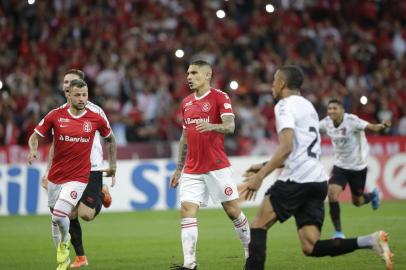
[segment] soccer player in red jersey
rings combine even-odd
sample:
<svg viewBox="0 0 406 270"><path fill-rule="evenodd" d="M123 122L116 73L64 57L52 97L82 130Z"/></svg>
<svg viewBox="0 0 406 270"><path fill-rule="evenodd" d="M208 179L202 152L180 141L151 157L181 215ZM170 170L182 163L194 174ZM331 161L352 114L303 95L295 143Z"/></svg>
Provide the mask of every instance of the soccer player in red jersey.
<svg viewBox="0 0 406 270"><path fill-rule="evenodd" d="M83 193L82 197L70 216L70 227L69 231L71 238L71 242L75 250L76 256L69 268L78 268L89 265L85 252L82 239L82 231L78 216L87 221L93 220L100 212L102 204L107 208L111 202L111 198L106 185L103 185L103 172L106 177L112 177L112 181L111 186L114 186L115 182L116 158L116 143L113 135L104 141L107 143L109 163L109 168L104 171L103 156L103 149L101 143L99 131L96 131L92 147L90 159L91 161L91 170L88 183ZM71 80L80 79L84 80L85 76L83 71L76 69L70 69L64 75L62 87L67 101L63 106L70 106L69 90ZM41 184L47 191L48 185L48 175L54 153L54 143L52 143L49 152L47 169L42 179ZM88 101L85 108L99 114L108 121L104 111L98 106L92 102ZM52 223L53 238L56 248L61 240L61 234L57 225Z"/></svg>
<svg viewBox="0 0 406 270"><path fill-rule="evenodd" d="M197 213L200 206L206 206L210 195L213 202L221 202L224 209L228 216L233 222L237 233L244 248L246 259L248 255L248 245L250 241L250 232L247 220L237 203L238 195L237 187L233 180L232 170L224 149L224 134L233 134L235 127L234 116L230 99L227 94L210 86L212 71L210 64L201 60L190 63L187 73L187 79L189 87L194 92L182 100L183 130L179 145L179 153L176 171L171 178L170 184L174 189L179 183L179 189L181 205L181 236L184 258L183 266L173 266L177 269L196 269L196 246L198 234Z"/></svg>
<svg viewBox="0 0 406 270"><path fill-rule="evenodd" d="M48 205L53 208L52 217L52 222L58 226L61 234L61 240L57 248L57 262L58 266L57 270L67 269L70 263L69 254L69 243L70 239L69 230L69 216L74 208L80 200L88 182L91 167L90 160L90 154L96 130L100 131L100 135L106 138L113 136L112 131L107 121L99 114L87 109L86 106L88 99L88 90L86 82L80 79L71 81L70 86L70 96L71 106L62 106L49 112L40 122L35 129L29 140L29 145L30 151L28 157L28 163L31 164L37 158L38 144L39 138L44 136L53 129L54 154L50 171L48 177L49 181L48 186Z"/></svg>

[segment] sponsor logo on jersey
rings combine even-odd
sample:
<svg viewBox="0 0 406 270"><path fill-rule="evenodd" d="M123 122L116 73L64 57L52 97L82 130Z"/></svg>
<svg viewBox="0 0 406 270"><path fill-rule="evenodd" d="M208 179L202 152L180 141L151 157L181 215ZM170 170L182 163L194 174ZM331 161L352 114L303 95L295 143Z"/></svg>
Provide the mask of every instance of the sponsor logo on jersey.
<svg viewBox="0 0 406 270"><path fill-rule="evenodd" d="M206 118L187 118L185 119L185 123L189 125L192 124L198 124L202 122L208 122L208 123L210 122L209 117L209 116Z"/></svg>
<svg viewBox="0 0 406 270"><path fill-rule="evenodd" d="M89 121L85 121L83 125L83 129L84 131L89 133L90 132L92 131L92 125Z"/></svg>
<svg viewBox="0 0 406 270"><path fill-rule="evenodd" d="M211 108L211 106L209 102L204 102L202 105L202 111L205 112L209 112Z"/></svg>
<svg viewBox="0 0 406 270"><path fill-rule="evenodd" d="M232 195L233 193L233 191L231 187L226 187L224 191L224 194L228 196Z"/></svg>
<svg viewBox="0 0 406 270"><path fill-rule="evenodd" d="M70 122L70 119L66 118L59 117L61 118L58 119L58 122L62 123L66 123Z"/></svg>
<svg viewBox="0 0 406 270"><path fill-rule="evenodd" d="M76 199L77 197L77 192L76 191L72 191L70 194L70 195L72 199Z"/></svg>
<svg viewBox="0 0 406 270"><path fill-rule="evenodd" d="M191 101L188 102L184 104L186 105L183 107L186 107L191 106L193 102Z"/></svg>
<svg viewBox="0 0 406 270"><path fill-rule="evenodd" d="M227 109L231 109L232 107L233 106L229 103L224 103L224 108Z"/></svg>
<svg viewBox="0 0 406 270"><path fill-rule="evenodd" d="M63 136L64 135L59 135L59 140L62 141L71 142L88 143L90 142L90 137L72 137L67 135Z"/></svg>

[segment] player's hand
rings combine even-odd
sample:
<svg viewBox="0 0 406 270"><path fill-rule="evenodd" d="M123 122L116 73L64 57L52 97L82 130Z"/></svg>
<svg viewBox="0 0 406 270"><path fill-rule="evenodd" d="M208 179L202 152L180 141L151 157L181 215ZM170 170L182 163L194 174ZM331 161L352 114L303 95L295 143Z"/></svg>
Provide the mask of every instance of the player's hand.
<svg viewBox="0 0 406 270"><path fill-rule="evenodd" d="M48 174L49 172L48 169L42 177L41 180L41 187L42 187L46 190L48 190Z"/></svg>
<svg viewBox="0 0 406 270"><path fill-rule="evenodd" d="M213 129L213 125L207 122L203 121L202 121L196 125L196 130L202 133L205 132L212 131Z"/></svg>
<svg viewBox="0 0 406 270"><path fill-rule="evenodd" d="M385 120L381 123L383 124L385 128L387 128L391 127L391 121L387 119L388 120Z"/></svg>
<svg viewBox="0 0 406 270"><path fill-rule="evenodd" d="M263 163L258 163L260 164L254 164L249 167L244 173L243 175L244 177L248 177L251 176L259 171L264 165Z"/></svg>
<svg viewBox="0 0 406 270"><path fill-rule="evenodd" d="M179 170L177 169L172 176L170 180L170 187L172 188L176 188L178 185L181 174L181 170Z"/></svg>
<svg viewBox="0 0 406 270"><path fill-rule="evenodd" d="M116 180L115 173L116 175L116 167L110 167L107 169L103 170L104 174L103 176L106 177L111 177L112 179L111 183L111 187L114 187Z"/></svg>
<svg viewBox="0 0 406 270"><path fill-rule="evenodd" d="M244 183L239 187L240 193L241 197L242 196L247 200L255 200L257 192L261 186L263 178L260 178L258 174L254 174L244 179Z"/></svg>
<svg viewBox="0 0 406 270"><path fill-rule="evenodd" d="M28 155L27 160L29 165L31 165L34 160L37 159L37 152L30 152Z"/></svg>

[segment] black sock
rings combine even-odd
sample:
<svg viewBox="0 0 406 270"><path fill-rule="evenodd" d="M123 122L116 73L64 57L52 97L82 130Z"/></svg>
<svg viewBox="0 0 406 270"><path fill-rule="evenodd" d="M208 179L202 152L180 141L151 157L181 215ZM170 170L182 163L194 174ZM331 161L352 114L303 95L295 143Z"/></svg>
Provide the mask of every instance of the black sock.
<svg viewBox="0 0 406 270"><path fill-rule="evenodd" d="M267 230L263 229L251 229L251 241L249 245L249 257L246 261L245 270L263 270L264 268L266 256L266 252Z"/></svg>
<svg viewBox="0 0 406 270"><path fill-rule="evenodd" d="M342 230L340 216L340 207L338 202L331 202L329 203L330 211L330 216L333 224L336 231L340 231L341 232Z"/></svg>
<svg viewBox="0 0 406 270"><path fill-rule="evenodd" d="M80 224L78 218L77 218L73 220L70 220L70 225L69 232L71 236L71 242L75 250L77 256L84 256L84 250L82 240L82 232Z"/></svg>
<svg viewBox="0 0 406 270"><path fill-rule="evenodd" d="M97 199L95 210L95 216L96 216L100 213L102 206L102 199L100 198L101 196ZM102 192L103 196L102 198L104 198L104 194Z"/></svg>
<svg viewBox="0 0 406 270"><path fill-rule="evenodd" d="M316 257L331 256L336 256L352 252L357 249L359 248L357 244L357 240L356 238L348 239L343 239L337 238L339 239L319 240L317 241L310 256Z"/></svg>
<svg viewBox="0 0 406 270"><path fill-rule="evenodd" d="M367 204L371 201L374 195L372 194L374 193L364 193L363 195L364 199L364 203Z"/></svg>

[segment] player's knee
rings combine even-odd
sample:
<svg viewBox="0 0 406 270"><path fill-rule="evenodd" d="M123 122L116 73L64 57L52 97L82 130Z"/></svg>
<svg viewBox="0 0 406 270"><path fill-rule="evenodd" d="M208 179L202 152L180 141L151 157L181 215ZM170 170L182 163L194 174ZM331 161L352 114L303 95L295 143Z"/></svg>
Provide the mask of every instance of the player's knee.
<svg viewBox="0 0 406 270"><path fill-rule="evenodd" d="M94 213L84 212L86 213L79 213L79 217L83 220L86 221L90 221L94 219L95 217Z"/></svg>
<svg viewBox="0 0 406 270"><path fill-rule="evenodd" d="M64 216L56 215L52 214L52 222L55 223L60 224L65 217L66 219L66 216Z"/></svg>

